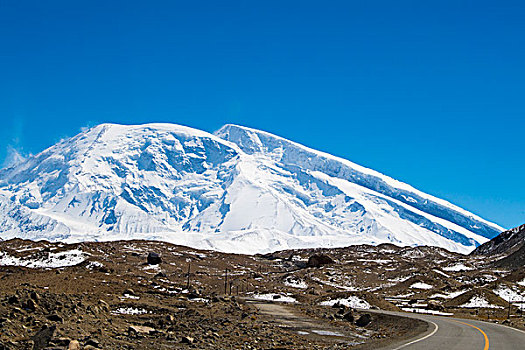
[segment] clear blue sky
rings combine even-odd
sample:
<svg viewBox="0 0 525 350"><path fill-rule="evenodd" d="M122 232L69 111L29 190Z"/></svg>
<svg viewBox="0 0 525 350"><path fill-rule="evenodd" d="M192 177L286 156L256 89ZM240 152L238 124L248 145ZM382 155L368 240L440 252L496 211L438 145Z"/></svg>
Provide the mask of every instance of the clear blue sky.
<svg viewBox="0 0 525 350"><path fill-rule="evenodd" d="M229 122L262 129L368 166L461 206L507 228L525 223L525 2L521 1L204 1L43 1L1 0L0 11L0 165L11 148L25 154L36 153L65 137L74 135L83 127L105 122L127 123L172 122L212 131Z"/></svg>

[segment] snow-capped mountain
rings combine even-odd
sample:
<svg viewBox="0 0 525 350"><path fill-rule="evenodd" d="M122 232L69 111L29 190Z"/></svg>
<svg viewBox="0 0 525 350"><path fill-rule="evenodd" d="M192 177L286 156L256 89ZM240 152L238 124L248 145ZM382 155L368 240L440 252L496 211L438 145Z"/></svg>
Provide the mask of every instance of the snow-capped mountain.
<svg viewBox="0 0 525 350"><path fill-rule="evenodd" d="M268 133L235 125L226 125L214 134L174 124L150 124L134 126L103 124L64 140L44 151L0 172L0 237L6 239L15 237L72 241L131 239L157 239L195 247L242 253L264 252L289 248L344 246L354 244L377 244L389 242L399 245L433 245L460 252L468 252L500 233L503 229L447 202L428 195L379 173L334 156L314 150Z"/></svg>

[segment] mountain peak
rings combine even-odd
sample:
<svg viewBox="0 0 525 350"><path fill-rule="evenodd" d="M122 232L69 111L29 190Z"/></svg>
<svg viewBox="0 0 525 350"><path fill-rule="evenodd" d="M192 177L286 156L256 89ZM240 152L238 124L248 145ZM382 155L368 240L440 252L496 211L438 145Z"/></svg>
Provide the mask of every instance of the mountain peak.
<svg viewBox="0 0 525 350"><path fill-rule="evenodd" d="M229 123L213 134L185 126L165 123L135 125L101 124L63 141L11 168L0 171L0 195L9 213L20 213L20 225L0 212L0 222L9 222L9 227L0 228L0 237L7 238L13 237L61 239L69 241L126 239L159 239L195 247L243 253L252 253L290 248L342 246L365 243L369 244L392 243L400 245L434 245L466 253L500 232L499 227L447 202L418 191L410 186L351 162L310 148L266 132ZM21 222L46 222L46 225L28 225Z"/></svg>

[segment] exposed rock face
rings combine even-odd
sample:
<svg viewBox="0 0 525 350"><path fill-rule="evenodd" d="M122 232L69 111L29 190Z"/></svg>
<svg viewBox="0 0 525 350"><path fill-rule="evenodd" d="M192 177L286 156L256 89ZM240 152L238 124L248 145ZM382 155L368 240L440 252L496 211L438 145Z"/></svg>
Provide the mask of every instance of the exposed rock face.
<svg viewBox="0 0 525 350"><path fill-rule="evenodd" d="M515 252L521 248L525 243L525 224L507 231L503 232L489 241L478 247L470 254L475 255L485 255L489 256L494 255L505 254L509 255Z"/></svg>
<svg viewBox="0 0 525 350"><path fill-rule="evenodd" d="M332 264L334 263L334 261L330 256L323 254L316 254L311 256L310 256L307 263L307 267L315 267L315 268L323 266L323 265Z"/></svg>
<svg viewBox="0 0 525 350"><path fill-rule="evenodd" d="M498 267L506 267L510 268L515 269L525 266L525 245L522 245L518 250L504 258L495 262L494 265Z"/></svg>
<svg viewBox="0 0 525 350"><path fill-rule="evenodd" d="M488 242L480 246L473 251L470 255L503 256L500 260L495 261L494 265L498 267L517 268L521 267L525 265L525 224L504 232L499 235Z"/></svg>

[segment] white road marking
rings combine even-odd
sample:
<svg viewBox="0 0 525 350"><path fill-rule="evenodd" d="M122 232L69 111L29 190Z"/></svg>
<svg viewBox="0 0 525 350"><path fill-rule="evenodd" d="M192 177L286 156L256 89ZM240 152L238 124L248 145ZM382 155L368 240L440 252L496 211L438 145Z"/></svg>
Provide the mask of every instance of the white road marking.
<svg viewBox="0 0 525 350"><path fill-rule="evenodd" d="M406 347L413 344L424 340L432 336L437 332L439 328L437 324L431 321L427 320L425 320L425 321L433 324L435 328L434 329L431 333L427 334L427 335L415 340L408 343L402 345L392 350L398 350Z"/></svg>

